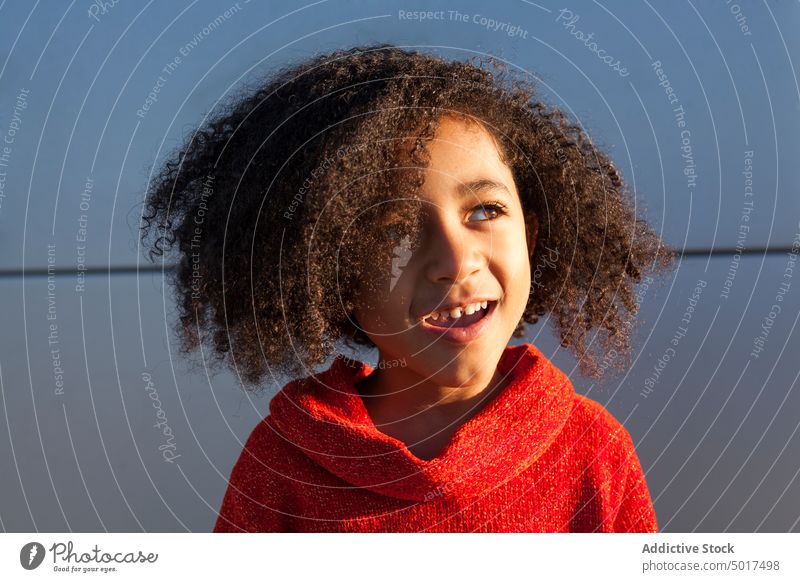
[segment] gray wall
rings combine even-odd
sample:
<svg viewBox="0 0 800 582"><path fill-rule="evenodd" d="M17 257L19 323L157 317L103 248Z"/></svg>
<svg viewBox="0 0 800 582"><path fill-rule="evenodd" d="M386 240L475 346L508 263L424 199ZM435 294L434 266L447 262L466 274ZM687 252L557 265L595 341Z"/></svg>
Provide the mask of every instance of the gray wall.
<svg viewBox="0 0 800 582"><path fill-rule="evenodd" d="M206 531L211 528L232 467L250 430L266 412L269 399L287 379L275 378L259 398L242 392L234 373L209 374L178 355L170 330L174 309L160 274L106 274L88 277L77 291L78 229L86 228L86 264L121 268L141 262L136 237L141 201L151 168L230 91L252 76L321 51L377 40L419 46L453 58L490 53L538 75L542 97L568 111L610 152L639 197L641 211L676 248L734 248L742 223L750 227L741 243L749 249L790 247L800 231L799 177L800 91L794 66L800 59L800 5L795 2L516 2L453 2L438 6L446 18L424 22L403 19L399 12L423 9L423 2L268 2L120 3L103 12L88 2L5 2L0 11L0 138L12 139L0 164L0 408L0 528L6 531ZM665 531L800 531L800 456L798 376L800 269L787 253L709 254L684 258L675 274L644 292L633 369L596 385L579 375L569 354L558 350L546 323L531 329L529 338L570 375L577 390L605 404L631 432L647 476L660 523ZM697 179L690 188L675 114L653 66L659 60L683 108ZM149 392L157 391L165 418L174 433L174 459L167 463ZM605 64L569 30L593 33L597 45L627 68L624 77ZM137 115L162 70L182 49L185 54L146 113ZM705 283L684 337L671 344L696 285ZM744 152L752 151L753 198L744 197ZM520 28L516 36L480 25L480 15ZM35 271L49 264L67 270L50 282ZM782 283L789 285L776 318L769 315ZM762 353L751 355L758 334L766 334ZM205 28L230 6L231 14L211 30ZM59 357L63 387L56 386L54 355ZM741 218L747 200L754 201L748 223ZM565 8L580 18L567 30ZM451 17L451 9L467 16L466 23ZM91 198L81 198L91 178Z"/></svg>

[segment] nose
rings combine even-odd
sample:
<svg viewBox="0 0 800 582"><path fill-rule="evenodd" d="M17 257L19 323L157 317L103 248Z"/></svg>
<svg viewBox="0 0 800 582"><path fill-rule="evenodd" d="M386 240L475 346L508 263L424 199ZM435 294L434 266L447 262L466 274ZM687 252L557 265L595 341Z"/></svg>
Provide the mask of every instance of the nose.
<svg viewBox="0 0 800 582"><path fill-rule="evenodd" d="M468 280L482 269L484 262L479 242L475 240L470 231L456 220L449 220L439 217L428 221L426 228L427 249L426 256L427 261L426 274L429 280L435 283L458 284Z"/></svg>

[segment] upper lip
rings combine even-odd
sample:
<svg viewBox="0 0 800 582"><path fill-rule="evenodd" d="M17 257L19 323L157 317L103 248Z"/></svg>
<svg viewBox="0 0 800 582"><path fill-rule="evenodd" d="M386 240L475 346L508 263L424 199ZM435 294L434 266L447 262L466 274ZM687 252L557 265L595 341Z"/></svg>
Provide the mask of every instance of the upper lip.
<svg viewBox="0 0 800 582"><path fill-rule="evenodd" d="M489 303L496 301L496 298L482 297L474 297L463 300L444 302L442 304L421 313L418 318L423 320L434 312L439 312L450 311L458 307L464 308L468 305L478 303L485 301Z"/></svg>

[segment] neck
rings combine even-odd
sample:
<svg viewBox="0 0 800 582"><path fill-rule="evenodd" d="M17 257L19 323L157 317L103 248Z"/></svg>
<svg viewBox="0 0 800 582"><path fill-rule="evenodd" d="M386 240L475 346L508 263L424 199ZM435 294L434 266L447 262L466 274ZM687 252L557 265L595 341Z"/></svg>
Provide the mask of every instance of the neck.
<svg viewBox="0 0 800 582"><path fill-rule="evenodd" d="M460 386L448 386L439 384L406 368L383 368L379 366L356 387L375 426L385 433L407 442L416 442L422 439L428 439L428 445L422 445L417 450L429 456L437 450L458 427L480 411L506 384L498 370L474 376Z"/></svg>

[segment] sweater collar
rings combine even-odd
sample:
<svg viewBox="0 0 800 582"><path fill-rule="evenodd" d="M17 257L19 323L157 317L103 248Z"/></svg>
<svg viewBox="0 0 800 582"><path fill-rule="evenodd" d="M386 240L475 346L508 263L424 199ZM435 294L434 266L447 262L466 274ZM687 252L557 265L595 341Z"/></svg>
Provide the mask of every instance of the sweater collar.
<svg viewBox="0 0 800 582"><path fill-rule="evenodd" d="M557 437L569 417L574 390L568 377L556 367L532 343L506 347L498 363L501 373L511 375L506 387L455 432L438 456L430 460L422 460L412 454L402 442L379 431L373 423L356 388L356 383L374 371L368 364L339 355L327 370L319 374L290 382L270 401L270 414L278 431L318 465L352 485L397 498L422 501L443 497L461 498L477 496L505 483L526 469L542 455Z"/></svg>

